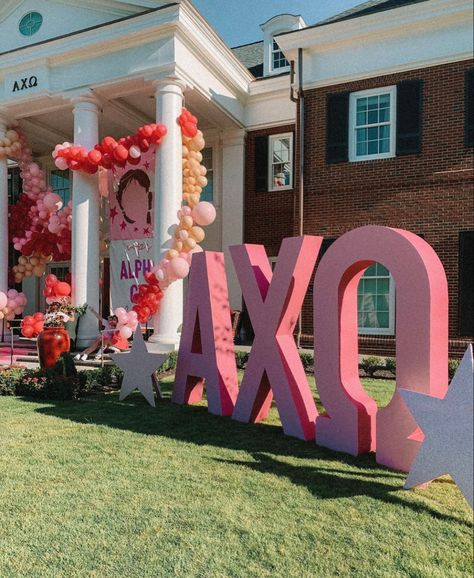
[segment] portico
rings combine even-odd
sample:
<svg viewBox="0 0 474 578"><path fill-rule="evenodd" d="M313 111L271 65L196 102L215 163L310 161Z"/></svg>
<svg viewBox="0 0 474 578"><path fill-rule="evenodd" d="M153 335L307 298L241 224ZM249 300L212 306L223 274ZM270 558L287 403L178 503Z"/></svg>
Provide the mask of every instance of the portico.
<svg viewBox="0 0 474 578"><path fill-rule="evenodd" d="M0 54L0 137L9 124L19 122L27 136L35 157L45 170L53 169L51 154L54 146L66 140L90 149L105 136L121 137L133 132L141 125L152 122L165 124L169 132L156 152L154 220L155 231L152 247L153 260L158 263L169 242L171 224L175 223L182 192L181 135L177 119L184 103L199 119L213 158L213 201L217 208L218 219L208 230L204 248L220 250L225 246L242 242L242 205L244 181L244 147L245 105L252 76L188 2L177 2L144 12L131 14L30 45L12 48ZM71 269L74 303L86 303L99 310L101 268L100 240L101 212L97 176L74 172L72 179L73 224ZM155 320L152 341L165 348L177 347L182 320L183 282L175 282L166 290L159 314ZM0 163L0 291L8 288L8 204L7 159ZM78 344L83 347L97 335L97 322L91 314L86 314L79 326ZM241 296L233 272L228 270L232 307L241 308ZM25 291L33 297L39 294L38 281L33 278L24 280ZM39 304L31 302L32 310ZM225 213L226 206L233 212Z"/></svg>

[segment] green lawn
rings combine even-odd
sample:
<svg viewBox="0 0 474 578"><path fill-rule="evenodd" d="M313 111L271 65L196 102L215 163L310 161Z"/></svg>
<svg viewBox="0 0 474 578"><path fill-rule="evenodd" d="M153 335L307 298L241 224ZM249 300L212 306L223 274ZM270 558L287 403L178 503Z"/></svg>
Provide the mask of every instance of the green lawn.
<svg viewBox="0 0 474 578"><path fill-rule="evenodd" d="M179 407L169 402L169 382L165 399L153 410L138 394L121 403L115 394L71 402L34 402L16 398L0 398L1 447L0 458L0 577L11 577L187 577L217 578L222 577L387 577L445 578L472 575L472 516L466 503L450 479L437 480L427 490L403 491L405 475L377 466L372 456L355 458L283 436L275 409L266 424L248 425L209 415L204 407ZM367 379L367 388L382 405L388 402L394 383Z"/></svg>

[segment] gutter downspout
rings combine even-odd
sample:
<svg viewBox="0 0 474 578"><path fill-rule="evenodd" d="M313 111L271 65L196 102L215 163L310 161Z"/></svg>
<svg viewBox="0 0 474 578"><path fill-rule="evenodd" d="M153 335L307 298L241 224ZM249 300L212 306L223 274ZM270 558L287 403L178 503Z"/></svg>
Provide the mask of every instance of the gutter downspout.
<svg viewBox="0 0 474 578"><path fill-rule="evenodd" d="M297 114L298 120L297 127L299 151L299 169L298 212L298 232L299 236L303 236L304 228L304 150L305 124L304 111L305 97L303 87L303 48L298 48L298 87L295 98L294 91L295 61L291 61L291 76L290 97L291 101L297 103ZM298 349L301 345L302 327L302 316L301 313L298 319L296 340Z"/></svg>

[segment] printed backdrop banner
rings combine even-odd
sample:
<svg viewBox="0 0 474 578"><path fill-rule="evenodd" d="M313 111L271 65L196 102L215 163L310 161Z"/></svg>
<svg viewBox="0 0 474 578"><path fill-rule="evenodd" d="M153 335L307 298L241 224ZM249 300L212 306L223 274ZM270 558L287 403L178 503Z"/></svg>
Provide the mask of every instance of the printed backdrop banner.
<svg viewBox="0 0 474 578"><path fill-rule="evenodd" d="M109 215L110 241L153 238L153 219L154 193L152 189L154 181L155 149L153 148L141 157L140 163L135 166L128 164L123 168L109 170L109 181L108 185L109 193Z"/></svg>
<svg viewBox="0 0 474 578"><path fill-rule="evenodd" d="M127 163L126 167L108 171L109 215L110 244L109 248L110 264L110 301L112 309L119 307L131 308L131 298L137 290L137 285L145 282L144 274L152 268L152 249L153 229L154 193L152 189L154 181L155 147L147 153L142 155L140 163L134 166Z"/></svg>
<svg viewBox="0 0 474 578"><path fill-rule="evenodd" d="M110 255L110 273L111 305L112 309L119 307L131 308L131 299L138 289L138 284L145 283L144 274L153 268L152 255L152 244L150 239L140 239L142 240L118 241L111 241L109 249Z"/></svg>

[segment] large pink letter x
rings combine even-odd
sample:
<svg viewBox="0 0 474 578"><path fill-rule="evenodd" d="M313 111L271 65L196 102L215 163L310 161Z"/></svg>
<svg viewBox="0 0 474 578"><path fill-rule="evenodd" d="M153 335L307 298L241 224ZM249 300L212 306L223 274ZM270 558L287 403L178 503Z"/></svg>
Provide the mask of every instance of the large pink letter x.
<svg viewBox="0 0 474 578"><path fill-rule="evenodd" d="M293 333L322 241L322 237L305 236L283 239L274 275L263 245L238 245L230 248L231 253L255 334L255 338L232 418L248 423L259 421L267 416L274 395L285 434L307 440L313 439L315 434L314 422L317 412L311 391L296 346Z"/></svg>

